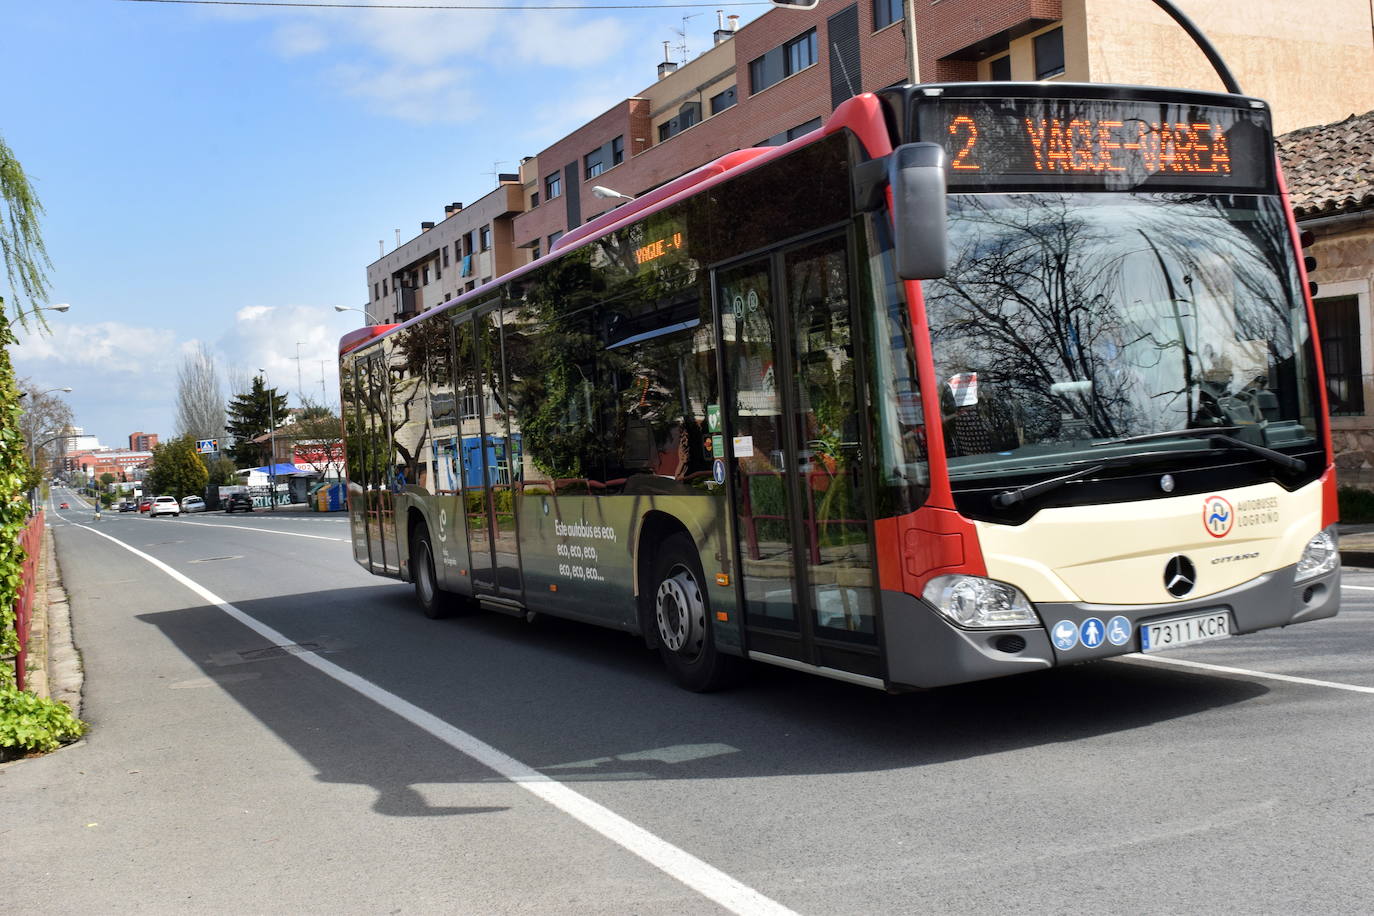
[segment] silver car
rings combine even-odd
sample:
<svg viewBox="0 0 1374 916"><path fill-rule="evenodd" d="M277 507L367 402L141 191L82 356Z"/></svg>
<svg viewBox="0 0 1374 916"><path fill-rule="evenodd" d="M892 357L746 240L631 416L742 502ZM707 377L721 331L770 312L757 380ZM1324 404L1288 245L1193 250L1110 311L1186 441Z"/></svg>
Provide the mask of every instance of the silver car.
<svg viewBox="0 0 1374 916"><path fill-rule="evenodd" d="M206 511L206 506L204 500L198 496L193 495L183 498L180 507L182 512L190 513Z"/></svg>

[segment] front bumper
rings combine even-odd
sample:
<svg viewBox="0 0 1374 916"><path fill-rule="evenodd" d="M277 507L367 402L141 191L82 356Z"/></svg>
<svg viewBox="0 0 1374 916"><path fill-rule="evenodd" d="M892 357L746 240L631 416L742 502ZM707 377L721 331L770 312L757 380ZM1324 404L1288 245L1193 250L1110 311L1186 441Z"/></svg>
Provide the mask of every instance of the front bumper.
<svg viewBox="0 0 1374 916"><path fill-rule="evenodd" d="M1028 671L1139 652L1141 623L1223 609L1231 612L1235 635L1335 616L1340 602L1340 568L1296 584L1296 568L1291 566L1265 574L1227 590L1202 597L1161 604L1138 605L1061 602L1036 604L1042 627L962 630L921 599L904 593L884 591L882 595L889 686L927 688L997 677ZM1080 641L1068 650L1056 649L1048 632L1057 622L1068 620L1078 627L1091 617L1103 622L1120 615L1130 621L1131 636L1123 646L1105 641L1091 649Z"/></svg>

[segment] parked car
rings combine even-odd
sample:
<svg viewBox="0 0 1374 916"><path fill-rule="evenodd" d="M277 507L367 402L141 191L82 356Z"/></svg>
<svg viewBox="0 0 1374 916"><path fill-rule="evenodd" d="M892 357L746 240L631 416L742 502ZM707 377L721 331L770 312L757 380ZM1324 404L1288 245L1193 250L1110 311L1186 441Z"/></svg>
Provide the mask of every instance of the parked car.
<svg viewBox="0 0 1374 916"><path fill-rule="evenodd" d="M146 498L138 503L138 510L140 513L147 512L150 510L152 503L152 498Z"/></svg>
<svg viewBox="0 0 1374 916"><path fill-rule="evenodd" d="M61 502L59 508L62 509L70 509L69 503L64 501L65 502Z"/></svg>
<svg viewBox="0 0 1374 916"><path fill-rule="evenodd" d="M119 504L118 509L120 513L137 511L137 503L130 501L124 501Z"/></svg>
<svg viewBox="0 0 1374 916"><path fill-rule="evenodd" d="M181 504L181 511L189 513L196 512L202 512L206 510L206 506L204 500L198 496L193 495L183 498Z"/></svg>
<svg viewBox="0 0 1374 916"><path fill-rule="evenodd" d="M181 509L175 498L170 496L160 496L152 500L150 511L150 517L156 517L160 515L171 515L175 517L179 516Z"/></svg>
<svg viewBox="0 0 1374 916"><path fill-rule="evenodd" d="M254 508L252 498L249 494L241 492L237 492L229 495L225 501L225 513L231 513L237 509L251 512Z"/></svg>

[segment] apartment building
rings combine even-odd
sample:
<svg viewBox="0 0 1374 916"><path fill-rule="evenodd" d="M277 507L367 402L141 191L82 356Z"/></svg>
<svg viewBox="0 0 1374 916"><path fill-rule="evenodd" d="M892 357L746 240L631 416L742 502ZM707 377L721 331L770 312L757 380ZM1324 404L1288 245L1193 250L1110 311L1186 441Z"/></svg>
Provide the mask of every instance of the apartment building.
<svg viewBox="0 0 1374 916"><path fill-rule="evenodd" d="M910 73L902 0L824 0L813 10L775 9L736 29L734 17L720 19L712 48L684 65L662 61L654 81L528 159L489 196L500 201L481 217L492 225L492 256L467 274L451 277L456 242L484 226L467 210L458 210L368 267L370 320L387 321L407 317L544 254L559 236L618 204L595 188L635 197L735 149L781 143L821 126L839 103L858 93L906 82ZM1150 0L915 0L920 78L928 82L983 80L1050 80L1149 84L1222 91L1222 82L1187 34ZM1323 0L1318 4L1298 4L1290 0L1175 0L1217 47L1245 92L1270 100L1278 132L1336 120L1374 108L1374 15L1369 0Z"/></svg>
<svg viewBox="0 0 1374 916"><path fill-rule="evenodd" d="M139 431L129 434L128 440L130 451L144 452L151 452L154 447L159 444L159 434L150 434Z"/></svg>
<svg viewBox="0 0 1374 916"><path fill-rule="evenodd" d="M527 253L518 251L513 242L512 217L523 209L520 176L512 172L498 175L498 187L467 208L458 202L445 205L443 221L421 223L419 234L367 266L368 299L365 308L369 324L403 320L449 300L530 260Z"/></svg>

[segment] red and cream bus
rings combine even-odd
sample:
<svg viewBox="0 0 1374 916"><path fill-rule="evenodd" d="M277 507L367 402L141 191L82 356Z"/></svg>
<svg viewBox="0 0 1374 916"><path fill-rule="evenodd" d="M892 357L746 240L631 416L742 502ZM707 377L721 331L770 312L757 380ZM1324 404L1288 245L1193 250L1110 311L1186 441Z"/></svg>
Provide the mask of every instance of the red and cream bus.
<svg viewBox="0 0 1374 916"><path fill-rule="evenodd" d="M571 231L544 258L400 325L362 328L340 342L352 534L355 559L376 574L410 581L431 616L459 605L566 617L638 633L689 689L720 687L749 659L892 690L952 684L1252 632L1335 615L1339 597L1335 486L1320 359L1298 237L1276 162L1268 106L1242 95L1103 85L966 83L896 88L847 100L820 130L782 146L737 151Z"/></svg>

